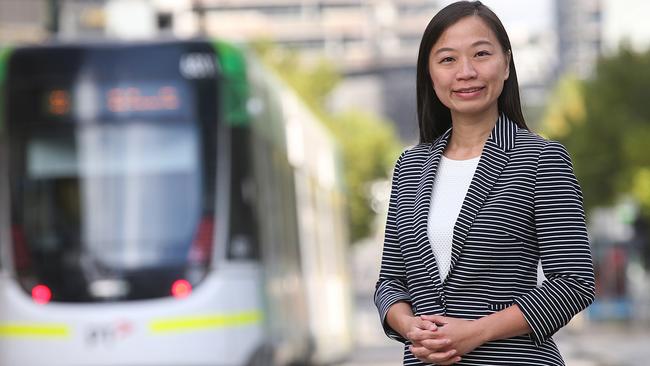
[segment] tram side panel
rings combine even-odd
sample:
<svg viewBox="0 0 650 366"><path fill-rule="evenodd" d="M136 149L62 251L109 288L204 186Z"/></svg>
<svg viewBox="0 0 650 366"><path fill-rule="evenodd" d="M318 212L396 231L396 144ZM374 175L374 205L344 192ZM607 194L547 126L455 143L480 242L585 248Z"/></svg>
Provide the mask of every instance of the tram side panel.
<svg viewBox="0 0 650 366"><path fill-rule="evenodd" d="M338 147L334 139L318 119L308 110L295 93L278 81L277 88L280 94L283 106L289 158L294 171L300 240L302 271L305 281L310 327L315 348L312 360L318 364L328 364L339 362L349 356L353 346L352 331L352 299L350 289L348 239L346 230L343 180Z"/></svg>
<svg viewBox="0 0 650 366"><path fill-rule="evenodd" d="M269 342L274 351L277 363L282 364L292 361L303 361L309 357L310 342L302 268L300 258L297 217L292 168L288 163L283 120L285 116L273 85L268 82L267 72L252 55L248 62L249 80L252 86L249 104L253 121L252 132L254 136L252 147L257 197L257 211L260 222L261 254L265 278L264 284Z"/></svg>

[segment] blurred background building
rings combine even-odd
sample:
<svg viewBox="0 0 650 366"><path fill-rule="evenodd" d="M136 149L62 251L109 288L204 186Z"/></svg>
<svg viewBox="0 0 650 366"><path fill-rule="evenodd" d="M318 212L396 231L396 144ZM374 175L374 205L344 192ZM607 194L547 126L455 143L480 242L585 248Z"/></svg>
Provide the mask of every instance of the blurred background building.
<svg viewBox="0 0 650 366"><path fill-rule="evenodd" d="M559 61L556 75L567 73L574 73L584 78L590 75L601 52L602 46L602 21L601 2L597 0L577 0L561 1L557 0L556 5L556 17Z"/></svg>
<svg viewBox="0 0 650 366"><path fill-rule="evenodd" d="M50 33L48 30L48 23L50 11L46 2L41 0L2 0L0 3L0 45L12 42L30 42L39 41L47 37Z"/></svg>
<svg viewBox="0 0 650 366"><path fill-rule="evenodd" d="M351 107L376 111L395 122L401 136L409 140L415 139L415 62L421 35L437 5L435 0L276 0L268 1L252 0L238 1L216 0L193 1L190 10L198 16L198 23L193 31L178 24L177 31L185 34L202 33L242 41L253 39L271 40L282 47L297 50L304 59L318 60L323 57L333 60L344 77L342 82L332 96L330 106L334 110L343 110ZM180 19L184 16L178 13L174 18Z"/></svg>
<svg viewBox="0 0 650 366"><path fill-rule="evenodd" d="M353 108L374 111L394 122L400 136L404 141L413 142L417 139L415 104L415 69L420 38L432 14L447 2L431 0L236 0L0 0L0 42L40 41L56 33L59 39L101 39L106 37L132 39L160 36L188 38L199 35L216 36L236 41L266 40L299 53L303 59L315 61L324 57L334 62L344 77L331 96L329 106L334 112ZM571 44L561 43L560 50L582 48L593 45L587 40L571 33L577 27L559 26L559 30L571 34L571 38L554 34L553 28L537 29L518 25L511 34L522 92L528 115L533 120L538 120L548 91L554 80L554 67L577 61L555 59L555 39L573 39ZM575 24L575 15L560 24Z"/></svg>

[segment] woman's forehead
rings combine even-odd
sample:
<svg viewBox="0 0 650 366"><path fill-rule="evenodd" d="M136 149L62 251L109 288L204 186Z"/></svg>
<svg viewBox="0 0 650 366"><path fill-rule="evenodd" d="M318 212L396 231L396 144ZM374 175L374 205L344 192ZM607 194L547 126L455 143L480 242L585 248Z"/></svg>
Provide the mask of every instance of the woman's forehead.
<svg viewBox="0 0 650 366"><path fill-rule="evenodd" d="M498 41L495 34L485 22L479 16L469 16L461 19L449 26L441 35L433 46L431 51L435 53L437 49L444 48L450 48L455 49L459 48L472 47L489 44L494 45L498 45Z"/></svg>

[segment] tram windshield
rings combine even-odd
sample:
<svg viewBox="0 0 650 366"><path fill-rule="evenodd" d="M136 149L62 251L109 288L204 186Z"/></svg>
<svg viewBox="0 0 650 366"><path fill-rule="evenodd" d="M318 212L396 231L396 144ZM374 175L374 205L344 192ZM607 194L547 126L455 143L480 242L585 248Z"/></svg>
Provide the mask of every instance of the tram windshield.
<svg viewBox="0 0 650 366"><path fill-rule="evenodd" d="M48 284L69 300L88 298L141 298L168 294L168 285L156 292L153 282L135 292L130 288L154 274L161 276L182 277L187 266L191 248L201 219L201 173L198 128L192 123L153 123L141 121L128 123L97 123L38 130L30 133L25 144L24 170L12 173L22 182L22 194L14 196L14 207L21 206L23 226L13 229L23 231L14 237L23 238L24 256L16 265L34 262L25 279ZM78 282L77 291L68 282Z"/></svg>
<svg viewBox="0 0 650 366"><path fill-rule="evenodd" d="M119 125L98 125L77 130L74 135L60 136L36 136L28 143L27 158L27 179L34 189L26 199L25 211L34 211L24 216L32 221L25 228L36 235L32 248L43 250L59 247L66 239L51 218L58 216L69 222L78 215L80 237L87 255L93 257L96 263L115 269L129 269L171 264L183 259L184 242L190 242L200 212L199 201L199 170L197 155L198 146L196 132L190 125L160 126L156 124L135 123ZM38 214L52 209L51 199L60 199L59 213L46 217ZM69 192L72 188L78 198L74 200Z"/></svg>

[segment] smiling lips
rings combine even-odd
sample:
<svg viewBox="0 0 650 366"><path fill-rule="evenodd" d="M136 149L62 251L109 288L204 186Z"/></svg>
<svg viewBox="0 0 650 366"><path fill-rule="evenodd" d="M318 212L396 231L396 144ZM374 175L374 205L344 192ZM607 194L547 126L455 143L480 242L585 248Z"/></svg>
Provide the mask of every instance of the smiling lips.
<svg viewBox="0 0 650 366"><path fill-rule="evenodd" d="M482 87L471 87L467 88L455 89L453 92L459 96L462 97L466 98L473 97L479 94L485 87L480 86Z"/></svg>

